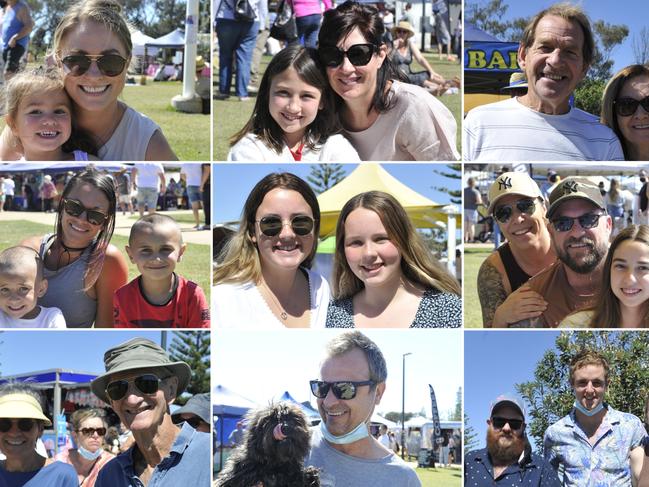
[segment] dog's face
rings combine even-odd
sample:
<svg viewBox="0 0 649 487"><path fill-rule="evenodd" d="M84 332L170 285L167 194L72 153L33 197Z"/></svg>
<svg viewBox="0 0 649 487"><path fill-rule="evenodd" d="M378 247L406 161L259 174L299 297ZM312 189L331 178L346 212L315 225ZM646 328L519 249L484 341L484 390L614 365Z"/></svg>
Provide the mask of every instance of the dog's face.
<svg viewBox="0 0 649 487"><path fill-rule="evenodd" d="M266 462L274 464L282 463L297 462L301 464L308 453L310 448L310 435L309 426L304 414L297 405L283 402L269 405L265 408L253 411L248 420L248 427L246 431L246 442L248 451L253 452L258 461Z"/></svg>

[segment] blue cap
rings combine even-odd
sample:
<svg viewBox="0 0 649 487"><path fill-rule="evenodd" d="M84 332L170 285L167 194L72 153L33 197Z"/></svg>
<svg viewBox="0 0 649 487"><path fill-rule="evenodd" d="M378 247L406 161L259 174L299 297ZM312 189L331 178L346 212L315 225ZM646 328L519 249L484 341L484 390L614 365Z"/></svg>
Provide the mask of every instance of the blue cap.
<svg viewBox="0 0 649 487"><path fill-rule="evenodd" d="M490 410L490 417L492 417L495 409L500 406L504 404L508 404L518 409L524 420L526 416L525 409L521 400L511 395L503 394L500 395L492 402Z"/></svg>

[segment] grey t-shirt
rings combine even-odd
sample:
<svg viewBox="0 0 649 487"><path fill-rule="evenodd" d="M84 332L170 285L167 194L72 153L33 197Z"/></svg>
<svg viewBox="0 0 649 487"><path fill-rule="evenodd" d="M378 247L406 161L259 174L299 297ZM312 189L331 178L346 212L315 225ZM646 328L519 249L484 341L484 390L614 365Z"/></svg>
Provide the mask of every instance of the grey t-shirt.
<svg viewBox="0 0 649 487"><path fill-rule="evenodd" d="M306 462L308 466L314 466L320 469L320 479L321 487L365 487L369 486L376 487L421 487L421 483L414 470L394 454L390 454L383 458L377 459L363 459L350 456L340 452L329 445L323 438L318 428L312 430L311 450Z"/></svg>

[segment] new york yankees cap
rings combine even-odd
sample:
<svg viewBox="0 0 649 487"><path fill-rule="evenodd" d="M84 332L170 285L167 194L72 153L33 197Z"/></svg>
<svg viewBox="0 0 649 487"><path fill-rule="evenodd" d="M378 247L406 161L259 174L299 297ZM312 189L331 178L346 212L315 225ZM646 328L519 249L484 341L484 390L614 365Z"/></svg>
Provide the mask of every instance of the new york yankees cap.
<svg viewBox="0 0 649 487"><path fill-rule="evenodd" d="M568 177L559 183L554 189L549 197L549 208L547 214L549 220L561 204L569 200L576 199L584 199L592 203L602 210L606 210L606 204L598 186L589 179L581 177Z"/></svg>
<svg viewBox="0 0 649 487"><path fill-rule="evenodd" d="M496 203L503 197L509 194L513 194L520 195L524 197L533 198L541 197L541 193L539 188L535 181L525 172L505 172L497 177L489 190L489 203L488 212L492 214Z"/></svg>

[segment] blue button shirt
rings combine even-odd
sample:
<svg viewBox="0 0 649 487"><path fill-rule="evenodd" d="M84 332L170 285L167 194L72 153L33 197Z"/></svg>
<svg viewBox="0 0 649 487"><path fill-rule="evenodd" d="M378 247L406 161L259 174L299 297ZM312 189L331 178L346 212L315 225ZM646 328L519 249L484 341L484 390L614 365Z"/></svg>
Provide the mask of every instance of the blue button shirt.
<svg viewBox="0 0 649 487"><path fill-rule="evenodd" d="M486 486L513 487L527 486L532 487L561 487L557 474L550 464L540 456L532 453L528 461L521 465L517 463L508 466L495 480L493 474L493 466L486 448L466 453L464 466L465 478L465 487L482 487Z"/></svg>
<svg viewBox="0 0 649 487"><path fill-rule="evenodd" d="M147 487L175 487L186 485L193 487L209 487L211 478L210 465L210 437L208 433L198 432L185 422L168 455L154 469ZM94 487L144 487L143 483L135 474L133 466L133 455L136 445L109 462L100 471Z"/></svg>

